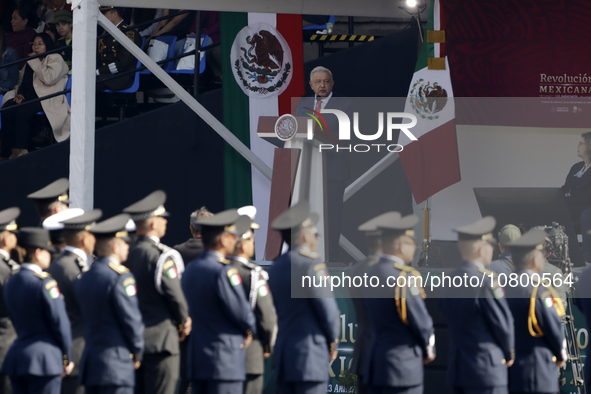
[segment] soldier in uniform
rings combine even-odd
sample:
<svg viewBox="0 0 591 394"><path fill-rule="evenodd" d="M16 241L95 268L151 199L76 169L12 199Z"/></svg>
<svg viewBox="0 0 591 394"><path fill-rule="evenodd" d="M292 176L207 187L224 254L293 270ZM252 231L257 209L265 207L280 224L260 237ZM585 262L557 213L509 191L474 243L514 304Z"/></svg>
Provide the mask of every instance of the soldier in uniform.
<svg viewBox="0 0 591 394"><path fill-rule="evenodd" d="M98 43L97 70L96 69L97 83L118 73L121 73L135 69L137 64L137 59L122 45L116 39L109 35L108 37L100 39ZM97 84L97 91L108 89L113 90L121 90L126 89L132 86L134 81L135 75L132 73L127 75ZM121 30L130 27L124 23L122 15L123 8L112 7L100 7L100 12L103 13L108 20ZM138 33L134 30L128 30L124 34L140 48L142 44L142 39ZM104 30L101 35L108 34Z"/></svg>
<svg viewBox="0 0 591 394"><path fill-rule="evenodd" d="M3 292L5 285L12 276L19 271L20 265L11 259L11 254L17 245L17 237L15 233L17 229L16 220L20 214L20 209L17 207L13 207L0 211L0 368L9 348L17 337L14 327L9 317L7 307L4 301ZM10 382L7 375L0 373L0 394L11 394Z"/></svg>
<svg viewBox="0 0 591 394"><path fill-rule="evenodd" d="M250 260L254 254L254 230L260 227L253 221L257 209L253 206L249 206L238 209L238 214L244 214L251 218L251 229L244 234L238 242L233 253L227 257L238 271L249 305L253 310L256 318L257 332L250 346L246 351L246 380L244 386L244 394L262 394L264 382L263 376L264 372L264 362L271 354L277 328L277 317L272 296L267 285L268 275L260 266Z"/></svg>
<svg viewBox="0 0 591 394"><path fill-rule="evenodd" d="M464 262L450 274L451 280L441 290L438 304L448 323L450 342L448 370L448 383L455 388L457 393L466 394L506 394L508 381L507 368L514 364L514 327L513 318L503 291L494 278L496 274L484 268L491 263L495 240L492 233L497 221L492 217L488 216L472 224L455 229L458 234L458 246Z"/></svg>
<svg viewBox="0 0 591 394"><path fill-rule="evenodd" d="M130 215L120 214L98 224L90 230L97 237L96 248L98 257L87 272L75 283L74 290L86 326L85 335L86 343L80 367L80 382L86 386L86 394L133 394L135 380L135 371L139 368L144 349L143 324L136 293L136 284L134 276L121 263L127 259L129 249L125 227Z"/></svg>
<svg viewBox="0 0 591 394"><path fill-rule="evenodd" d="M564 308L556 290L546 281L540 281L545 262L543 252L543 245L546 235L544 230L534 229L506 245L511 252L518 277L516 286L506 286L507 301L513 315L515 331L515 363L509 370L509 393L559 393L558 368L562 367L567 360L566 341L561 319L564 314ZM528 277L527 284L522 277Z"/></svg>
<svg viewBox="0 0 591 394"><path fill-rule="evenodd" d="M69 202L68 197L69 182L67 178L61 178L38 190L28 195L27 198L33 200L37 212L40 218L40 223L52 215L68 209Z"/></svg>
<svg viewBox="0 0 591 394"><path fill-rule="evenodd" d="M351 299L354 307L357 325L357 333L353 351L353 358L350 365L350 372L357 375L357 394L369 394L368 387L363 383L364 379L364 368L366 360L367 352L371 343L371 330L369 318L365 309L363 299L359 292L359 289L353 286L350 290ZM358 227L358 231L364 232L366 236L369 252L368 256L364 259L358 262L351 268L350 274L351 278L357 276L362 277L368 269L377 263L381 254L381 248L380 233L376 227L376 223L384 214L382 214L364 223ZM397 212L386 213L388 214L400 216Z"/></svg>
<svg viewBox="0 0 591 394"><path fill-rule="evenodd" d="M188 267L182 280L183 288L187 297L192 318L195 323L194 332L190 338L188 360L189 377L194 394L227 394L242 393L245 377L245 350L250 344L256 332L255 316L244 293L241 277L226 256L235 250L236 244L242 235L249 230L251 220L246 216L240 216L234 208L197 221L202 230L202 237L205 249L204 253Z"/></svg>
<svg viewBox="0 0 591 394"><path fill-rule="evenodd" d="M158 190L139 201L125 208L124 212L130 214L136 225L137 241L130 247L129 256L125 264L133 274L137 283L137 295L144 325L145 354L142 366L138 369L135 389L135 393L166 394L174 394L178 382L180 368L179 343L191 332L191 320L188 316L187 304L181 287L180 278L184 270L183 260L177 251L161 243L160 239L165 235L168 215L164 206L166 195L163 191Z"/></svg>
<svg viewBox="0 0 591 394"><path fill-rule="evenodd" d="M424 302L425 294L421 286L420 273L407 265L412 262L416 249L413 229L420 220L417 216L411 215L401 218L398 212L381 216L375 225L381 233L382 253L378 262L366 271L368 276L380 278L380 283L389 285L376 288L362 288L361 292L365 297L363 301L371 326L373 335L364 370L365 383L372 394L421 394L423 390L423 365L435 359L435 339L432 319L427 310Z"/></svg>
<svg viewBox="0 0 591 394"><path fill-rule="evenodd" d="M274 362L279 394L316 394L325 393L328 379L327 363L336 359L338 353L337 346L339 327L339 310L328 288L311 286L306 288L301 288L304 277L314 277L321 279L327 276L326 266L320 259L316 251L318 245L316 223L319 216L310 212L310 204L306 201L302 200L279 215L272 223L272 228L281 231L283 239L289 246L289 250L275 260L269 271L269 284L278 316L278 334L274 352ZM301 292L304 298L292 297L292 291Z"/></svg>
<svg viewBox="0 0 591 394"><path fill-rule="evenodd" d="M65 250L66 244L63 232L64 224L61 222L84 214L84 210L77 208L70 208L55 214L54 214L47 218L42 223L42 228L49 230L52 245L56 251L52 256L52 261L60 255Z"/></svg>
<svg viewBox="0 0 591 394"><path fill-rule="evenodd" d="M10 376L13 392L17 394L60 394L62 376L68 375L73 370L73 364L70 360L71 348L71 330L63 299L55 280L43 270L49 267L52 248L48 231L40 228L23 228L19 230L18 245L25 249L25 259L20 271L12 276L4 288L4 299L8 308L8 312L18 336L7 353L1 372Z"/></svg>
<svg viewBox="0 0 591 394"><path fill-rule="evenodd" d="M66 220L62 221L64 239L66 243L65 250L53 260L46 272L50 274L56 281L65 301L66 309L71 324L72 342L72 360L75 366L71 374L62 381L62 394L84 394L84 389L78 385L79 364L85 344L84 337L84 325L80 311L74 295L74 285L83 272L87 271L91 262L96 240L94 235L88 231L102 215L102 211L98 208Z"/></svg>

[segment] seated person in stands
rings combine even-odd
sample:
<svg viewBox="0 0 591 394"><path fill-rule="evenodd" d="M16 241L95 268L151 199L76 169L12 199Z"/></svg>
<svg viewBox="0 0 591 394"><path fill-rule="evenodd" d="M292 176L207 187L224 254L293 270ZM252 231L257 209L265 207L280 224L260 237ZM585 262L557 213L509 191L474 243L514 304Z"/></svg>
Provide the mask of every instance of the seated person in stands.
<svg viewBox="0 0 591 394"><path fill-rule="evenodd" d="M111 36L108 37L100 39L98 43L97 70L97 82L101 82L97 85L97 91L101 91L106 89L115 90L121 90L126 89L132 86L135 78L133 73L103 82L100 81L111 77L116 74L121 73L135 69L137 64L137 60L127 49ZM100 7L100 11L104 14L107 19L121 30L128 27L124 22L122 17L123 9L115 7ZM135 30L130 30L123 33L139 47L142 45L142 40L139 34ZM105 30L101 35L108 33Z"/></svg>
<svg viewBox="0 0 591 394"><path fill-rule="evenodd" d="M68 67L61 56L55 52L42 57L28 60L25 66L20 72L18 85L4 96L3 108L14 107L10 110L2 113L2 127L0 131L0 157L4 159L8 158L12 159L22 155L28 153L30 139L32 135L32 122L36 114L43 112L41 116L45 116L52 127L54 138L58 143L68 138L70 131L70 108L65 95L62 95L25 105L21 105L38 98L65 90L68 79ZM45 33L38 33L33 38L31 56L44 53L55 48L54 44L49 35Z"/></svg>
<svg viewBox="0 0 591 394"><path fill-rule="evenodd" d="M65 48L60 54L68 66L71 74L72 64L72 13L66 10L58 10L55 14L55 16L51 24L55 25L59 37L56 43L56 48Z"/></svg>
<svg viewBox="0 0 591 394"><path fill-rule="evenodd" d="M573 165L570 170L562 187L571 218L576 228L580 228L583 240L582 248L585 263L591 263L591 236L587 233L591 228L591 170L588 169L591 167L591 132L587 132L582 134L577 150L577 156L583 160Z"/></svg>
<svg viewBox="0 0 591 394"><path fill-rule="evenodd" d="M7 41L7 45L15 49L20 59L23 59L27 57L30 51L30 47L32 40L36 33L34 29L38 26L38 22L36 14L30 5L28 6L23 2L20 7L13 11L11 23L13 32ZM20 64L21 69L25 65L25 61Z"/></svg>
<svg viewBox="0 0 591 394"><path fill-rule="evenodd" d="M9 91L12 90L18 81L19 65L15 64L11 66L0 68L0 94L4 94ZM19 60L19 58L15 50L7 45L4 30L0 26L0 66Z"/></svg>
<svg viewBox="0 0 591 394"><path fill-rule="evenodd" d="M133 26L145 23L161 17L163 16L164 9L135 8L134 8L132 12L131 21L131 25ZM154 23L137 28L141 37L147 37L151 36L158 26L160 22L154 22Z"/></svg>
<svg viewBox="0 0 591 394"><path fill-rule="evenodd" d="M189 31L195 17L195 12L191 11L183 14L178 15L170 19L161 20L149 39L162 35L175 36L179 39L185 38ZM184 10L175 10L165 9L162 16L164 16Z"/></svg>

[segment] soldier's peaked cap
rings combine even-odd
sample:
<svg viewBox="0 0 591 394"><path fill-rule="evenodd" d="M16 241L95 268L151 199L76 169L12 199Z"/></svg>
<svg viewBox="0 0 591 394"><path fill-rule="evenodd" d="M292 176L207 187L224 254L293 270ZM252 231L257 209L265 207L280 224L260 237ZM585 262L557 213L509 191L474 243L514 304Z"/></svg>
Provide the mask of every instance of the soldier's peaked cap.
<svg viewBox="0 0 591 394"><path fill-rule="evenodd" d="M16 220L20 214L20 208L16 207L13 207L0 211L0 231L16 231L18 227L16 223Z"/></svg>
<svg viewBox="0 0 591 394"><path fill-rule="evenodd" d="M252 220L248 216L239 214L237 209L230 209L208 217L203 218L195 222L202 227L202 231L225 231L240 237L250 229Z"/></svg>
<svg viewBox="0 0 591 394"><path fill-rule="evenodd" d="M123 213L112 217L108 219L98 223L89 230L93 234L98 238L112 238L114 237L123 239L127 242L129 242L128 232L126 229L127 224L130 219L130 214Z"/></svg>
<svg viewBox="0 0 591 394"><path fill-rule="evenodd" d="M260 228L259 224L255 223L255 218L257 210L255 206L250 205L248 206L244 206L240 208L237 210L239 215L245 215L251 218L251 229L255 229L255 230Z"/></svg>
<svg viewBox="0 0 591 394"><path fill-rule="evenodd" d="M458 240L485 240L492 244L496 244L496 239L494 238L492 233L496 225L496 220L491 216L487 216L469 225L457 228L452 231L458 232Z"/></svg>
<svg viewBox="0 0 591 394"><path fill-rule="evenodd" d="M153 192L144 198L129 206L124 209L123 212L129 214L134 221L139 221L158 216L164 217L168 217L169 215L164 206L166 199L166 194L163 190L158 190Z"/></svg>
<svg viewBox="0 0 591 394"><path fill-rule="evenodd" d="M95 225L97 220L101 218L102 214L102 210L98 209L94 209L77 216L60 222L64 225L64 230L78 231L89 230Z"/></svg>
<svg viewBox="0 0 591 394"><path fill-rule="evenodd" d="M18 246L25 248L38 248L47 250L51 253L55 253L55 249L52 245L50 238L49 231L45 229L39 228L28 227L24 227L19 231L18 238Z"/></svg>
<svg viewBox="0 0 591 394"><path fill-rule="evenodd" d="M69 182L67 178L61 178L46 186L28 195L27 198L35 200L55 200L60 201L65 203L69 203L68 198L67 192L69 188Z"/></svg>
<svg viewBox="0 0 591 394"><path fill-rule="evenodd" d="M376 232L378 231L377 223L378 223L385 217L390 217L393 219L398 219L401 217L400 213L395 211L390 211L392 212L387 212L379 215L365 222L358 227L358 231L369 233Z"/></svg>
<svg viewBox="0 0 591 394"><path fill-rule="evenodd" d="M517 251L526 253L533 250L543 250L543 245L547 235L545 231L540 229L532 229L519 238L505 245L509 250L513 253Z"/></svg>
<svg viewBox="0 0 591 394"><path fill-rule="evenodd" d="M400 218L400 215L386 214L380 218L376 224L376 227L384 233L393 233L397 235L401 235L414 236L415 234L413 228L417 225L419 221L419 217L415 215L408 215Z"/></svg>
<svg viewBox="0 0 591 394"><path fill-rule="evenodd" d="M80 208L71 208L52 215L43 221L42 226L45 229L50 230L50 232L54 232L63 230L65 226L62 222L84 214L84 210Z"/></svg>
<svg viewBox="0 0 591 394"><path fill-rule="evenodd" d="M305 200L300 201L280 214L272 223L272 228L276 230L282 230L295 229L301 227L305 228L314 226L318 220L318 215L310 212L310 206L309 202Z"/></svg>

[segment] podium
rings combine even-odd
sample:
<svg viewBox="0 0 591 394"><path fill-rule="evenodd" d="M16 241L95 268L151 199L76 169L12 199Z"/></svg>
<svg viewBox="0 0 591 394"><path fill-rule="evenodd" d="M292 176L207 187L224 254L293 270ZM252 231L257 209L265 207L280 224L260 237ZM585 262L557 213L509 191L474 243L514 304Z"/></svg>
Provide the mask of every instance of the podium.
<svg viewBox="0 0 591 394"><path fill-rule="evenodd" d="M322 261L327 261L328 251L328 231L326 190L326 155L320 151L320 144L330 144L336 148L339 144L338 138L330 132L315 127L314 120L308 117L291 117L297 123L297 131L290 140L282 141L275 132L277 121L283 117L261 116L258 122L257 133L259 137L279 147L275 152L269 212L269 230L271 222L282 212L302 199L310 201L311 210L319 215L317 226L320 235L319 239L318 252ZM265 258L269 260L278 256L281 250L281 238L277 232L268 230ZM308 129L313 131L312 139L308 139Z"/></svg>

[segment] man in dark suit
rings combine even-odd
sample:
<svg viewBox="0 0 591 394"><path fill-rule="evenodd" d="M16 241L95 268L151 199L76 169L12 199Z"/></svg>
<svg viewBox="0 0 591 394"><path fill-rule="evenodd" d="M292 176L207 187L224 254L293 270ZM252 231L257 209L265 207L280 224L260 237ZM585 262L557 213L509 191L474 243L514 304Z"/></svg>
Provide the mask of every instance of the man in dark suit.
<svg viewBox="0 0 591 394"><path fill-rule="evenodd" d="M164 206L166 195L163 191L158 190L139 201L125 208L124 212L130 214L136 225L137 239L130 249L128 258L125 264L133 274L137 283L137 294L144 325L145 355L141 367L137 370L136 393L165 394L173 394L176 389L180 372L179 342L185 339L191 329L191 320L188 316L187 304L181 287L180 278L184 270L183 260L177 251L161 243L160 239L165 235L168 215Z"/></svg>
<svg viewBox="0 0 591 394"><path fill-rule="evenodd" d="M201 233L201 226L197 223L199 219L213 216L213 214L204 207L202 207L190 214L190 230L192 237L183 243L174 246L173 248L179 252L186 266L201 255L204 249ZM179 393L186 393L190 384L188 377L187 358L189 340L189 336L185 340L180 343L180 349L181 359Z"/></svg>
<svg viewBox="0 0 591 394"><path fill-rule="evenodd" d="M53 260L46 271L56 280L64 299L68 316L71 324L72 342L72 360L75 366L71 374L63 379L61 393L66 394L84 394L84 389L78 385L79 364L85 344L84 339L84 325L80 311L74 295L74 285L82 273L86 272L90 265L95 245L95 236L88 231L102 215L102 211L98 208L70 219L62 221L63 227L63 235L66 242L65 250Z"/></svg>
<svg viewBox="0 0 591 394"><path fill-rule="evenodd" d="M251 343L256 332L255 316L244 293L241 277L226 256L234 251L237 242L250 227L250 218L238 214L236 209L225 211L198 221L201 226L205 252L195 261L189 265L182 279L183 289L187 298L192 319L195 323L193 334L190 339L188 357L189 376L194 394L219 394L242 393L245 379L245 350Z"/></svg>
<svg viewBox="0 0 591 394"><path fill-rule="evenodd" d="M68 209L68 202L69 204L68 196L69 182L67 178L61 178L28 195L27 198L33 200L37 212L40 218L40 224L51 215Z"/></svg>
<svg viewBox="0 0 591 394"><path fill-rule="evenodd" d="M190 230L192 237L183 243L174 246L173 248L179 252L187 266L192 261L200 256L203 251L203 245L200 226L197 222L202 218L213 216L213 214L204 207L202 207L190 215Z"/></svg>
<svg viewBox="0 0 591 394"><path fill-rule="evenodd" d="M515 357L514 344L514 325L513 318L502 288L498 284L494 278L496 274L486 268L491 262L496 241L491 234L497 223L493 217L488 216L470 225L454 229L458 234L458 246L464 262L450 274L451 282L441 289L438 305L448 323L450 339L448 370L448 383L460 394L507 394L508 374L507 369L513 365ZM453 283L463 283L458 288ZM460 277L460 282L453 280Z"/></svg>
<svg viewBox="0 0 591 394"><path fill-rule="evenodd" d="M16 332L12 323L8 315L8 310L4 301L3 292L5 285L12 276L20 270L20 265L11 258L11 254L17 245L17 237L15 232L18 228L16 220L20 214L20 209L17 207L13 207L0 211L0 369L8 350L16 338ZM8 376L4 374L0 374L0 394L8 394L12 393Z"/></svg>
<svg viewBox="0 0 591 394"><path fill-rule="evenodd" d="M144 349L143 331L144 327L136 293L136 284L134 276L121 263L127 259L129 249L125 227L130 215L120 214L98 224L90 230L97 237L96 248L98 257L91 267L75 284L74 290L86 327L85 337L86 343L80 366L80 382L86 386L86 394L133 394L135 378L134 370L139 368Z"/></svg>
<svg viewBox="0 0 591 394"><path fill-rule="evenodd" d="M507 301L513 315L515 331L515 363L509 370L509 393L559 393L558 368L562 367L567 360L566 340L561 318L564 314L564 308L556 290L544 280L540 281L545 263L543 252L543 244L547 235L544 230L534 229L506 245L512 255L518 277L517 286L506 286Z"/></svg>
<svg viewBox="0 0 591 394"><path fill-rule="evenodd" d="M96 77L98 83L97 87L97 91L108 89L113 90L121 90L126 89L132 86L134 81L135 76L133 73L104 82L100 82L101 80L112 77L114 75L135 69L137 64L137 59L120 43L116 39L109 35L108 37L100 39L97 46L98 51ZM111 23L121 30L128 28L129 26L125 24L122 16L123 8L111 7L100 7L100 10ZM142 39L138 33L134 30L129 30L123 33L140 48L142 44ZM107 34L105 30L101 35Z"/></svg>
<svg viewBox="0 0 591 394"><path fill-rule="evenodd" d="M277 317L272 296L267 285L268 275L260 266L250 260L254 254L254 230L260 226L252 221L250 230L243 234L237 244L233 253L226 257L237 270L242 282L243 288L250 307L256 316L257 331L250 346L246 350L246 380L244 386L244 394L262 394L263 388L264 360L270 357L274 343L277 327ZM252 207L255 213L257 208ZM237 211L240 213L244 207ZM254 214L246 216L254 217Z"/></svg>
<svg viewBox="0 0 591 394"><path fill-rule="evenodd" d="M56 282L51 276L43 271L49 267L52 248L47 230L36 228L23 228L19 230L18 245L25 249L25 258L20 271L12 276L4 288L4 299L8 308L8 312L18 336L6 355L1 372L10 376L13 392L17 394L33 393L50 394L59 394L61 385L61 376L70 374L74 366L71 361L71 332L64 302Z"/></svg>
<svg viewBox="0 0 591 394"><path fill-rule="evenodd" d="M327 363L336 359L338 352L336 345L339 331L339 311L330 291L326 287L302 286L302 280L306 278L315 278L320 281L328 275L325 263L321 262L316 251L318 243L315 224L319 216L310 212L310 204L306 201L300 201L277 217L272 224L273 229L281 231L283 239L290 247L289 251L277 258L269 270L269 284L278 316L278 334L275 348L274 364L279 394L316 394L325 393L328 379ZM292 291L299 293L297 297L292 297Z"/></svg>
<svg viewBox="0 0 591 394"><path fill-rule="evenodd" d="M357 375L357 390L358 394L369 394L368 388L364 383L364 368L366 363L367 353L371 344L372 335L371 330L370 321L365 308L363 299L357 287L350 287L351 298L354 306L357 325L357 332L356 339L354 344L353 357L350 367L350 372ZM375 225L385 213L369 220L358 227L358 230L365 233L369 251L368 256L364 259L358 262L351 268L350 277L362 277L368 269L375 265L380 260L381 248L380 233ZM396 211L389 214L401 216Z"/></svg>
<svg viewBox="0 0 591 394"><path fill-rule="evenodd" d="M335 262L340 261L339 254L340 247L339 242L341 231L343 196L349 176L349 164L347 151L329 151L324 154L326 171L327 193L328 225L329 261ZM324 67L318 66L311 71L309 84L314 92L314 97L304 97L298 104L296 110L296 116L305 116L313 110L319 112L323 110L335 109L345 112L352 122L352 108L353 104L350 99L333 94L334 81L331 71ZM322 114L330 131L338 137L339 131L339 124L337 118L334 114Z"/></svg>
<svg viewBox="0 0 591 394"><path fill-rule="evenodd" d="M368 276L380 278L380 283L394 283L383 287L361 289L361 294L365 296L363 302L372 327L372 340L364 371L364 382L369 388L371 394L423 394L423 365L433 361L435 357L435 339L432 319L427 310L424 302L425 294L422 288L421 277L419 272L408 266L412 262L416 249L413 228L418 224L419 218L415 215L401 217L396 211L392 213L380 216L375 225L381 233L382 253L378 262L366 271Z"/></svg>

